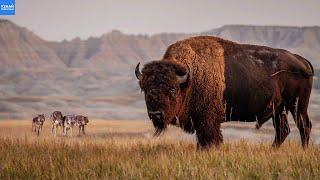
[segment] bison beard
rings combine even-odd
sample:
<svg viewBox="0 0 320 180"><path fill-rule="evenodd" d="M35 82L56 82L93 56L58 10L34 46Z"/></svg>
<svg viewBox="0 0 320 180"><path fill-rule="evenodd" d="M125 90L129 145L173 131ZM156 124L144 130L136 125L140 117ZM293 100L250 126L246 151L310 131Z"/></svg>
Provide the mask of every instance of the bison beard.
<svg viewBox="0 0 320 180"><path fill-rule="evenodd" d="M274 49L269 47L240 44L214 37L202 36L186 39L169 46L162 60L151 62L145 65L140 73L138 64L135 71L140 86L145 95L145 99L149 116L156 130L154 135L158 136L169 125L179 126L188 133L196 133L199 148L207 148L213 145L218 146L224 141L220 130L221 124L226 121L241 121L252 122L257 121L257 127L261 127L268 119L273 118L276 134L273 145L278 148L285 139L290 131L286 116L289 110L293 115L300 132L303 147L307 147L312 126L307 113L307 109L312 86L313 72L312 66L307 60L300 56L281 49Z"/></svg>
<svg viewBox="0 0 320 180"><path fill-rule="evenodd" d="M156 137L160 135L166 128L166 126L164 122L152 120L153 124L155 128L154 137Z"/></svg>

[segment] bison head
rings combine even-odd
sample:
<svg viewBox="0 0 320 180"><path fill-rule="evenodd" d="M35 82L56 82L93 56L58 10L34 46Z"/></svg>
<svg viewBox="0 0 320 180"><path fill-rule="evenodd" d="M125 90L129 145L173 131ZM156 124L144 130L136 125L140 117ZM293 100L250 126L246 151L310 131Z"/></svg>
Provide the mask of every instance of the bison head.
<svg viewBox="0 0 320 180"><path fill-rule="evenodd" d="M139 66L140 63L137 64L135 72L137 78L138 78L140 87L144 94L149 118L151 119L156 130L154 135L156 136L160 134L170 124L177 125L178 117L180 112L184 110L185 105L186 93L190 83L191 75L190 70L182 65L175 62L164 60L159 61L154 61L145 65L140 73Z"/></svg>

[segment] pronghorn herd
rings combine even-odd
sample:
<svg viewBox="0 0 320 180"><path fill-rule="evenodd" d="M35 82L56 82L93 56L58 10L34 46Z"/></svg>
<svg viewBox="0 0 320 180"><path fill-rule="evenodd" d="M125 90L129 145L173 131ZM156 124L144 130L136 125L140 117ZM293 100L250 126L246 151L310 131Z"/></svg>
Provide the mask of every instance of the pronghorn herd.
<svg viewBox="0 0 320 180"><path fill-rule="evenodd" d="M69 115L63 116L61 112L59 111L55 111L50 115L51 127L51 132L55 137L57 134L58 129L60 129L60 134L63 135L67 136L69 131L72 137L73 129L74 127L78 127L78 135L85 134L85 127L88 123L89 122L88 117L80 115ZM39 136L45 121L45 118L44 114L38 114L32 121L32 132L35 132Z"/></svg>

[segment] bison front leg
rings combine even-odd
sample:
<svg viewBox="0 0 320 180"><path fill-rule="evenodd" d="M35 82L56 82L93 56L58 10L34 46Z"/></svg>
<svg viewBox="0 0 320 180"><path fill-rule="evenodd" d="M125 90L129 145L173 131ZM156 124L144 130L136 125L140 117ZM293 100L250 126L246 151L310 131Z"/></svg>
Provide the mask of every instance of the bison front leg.
<svg viewBox="0 0 320 180"><path fill-rule="evenodd" d="M287 118L287 113L284 109L282 112L275 115L275 118L273 118L273 125L275 129L276 133L275 134L275 138L272 146L275 147L279 147L284 141L289 134L290 133L290 129Z"/></svg>
<svg viewBox="0 0 320 180"><path fill-rule="evenodd" d="M198 149L207 149L211 147L213 145L217 147L218 146L223 142L223 138L220 127L221 126L219 121L217 119L211 118L207 118L199 116L191 119L195 120L194 121L194 127L196 131L197 139L198 143L197 144Z"/></svg>

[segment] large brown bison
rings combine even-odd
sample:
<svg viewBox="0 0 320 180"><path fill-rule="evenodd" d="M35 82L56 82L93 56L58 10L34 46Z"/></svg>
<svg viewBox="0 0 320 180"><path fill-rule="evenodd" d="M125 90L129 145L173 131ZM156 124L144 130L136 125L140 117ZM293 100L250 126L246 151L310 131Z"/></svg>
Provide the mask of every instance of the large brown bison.
<svg viewBox="0 0 320 180"><path fill-rule="evenodd" d="M139 81L140 88L144 91L148 114L156 129L155 135L159 135L168 125L176 125L190 133L196 133L199 148L205 148L223 143L223 139L220 128L220 124L227 121L236 121L257 122L256 128L259 128L265 122L272 118L275 131L273 146L280 146L290 132L287 116L289 110L292 114L300 132L303 148L307 147L312 126L307 111L313 78L313 67L305 58L282 49L275 49L263 46L240 44L214 37L204 36L199 36L180 41L168 47L163 59L146 64L140 72L138 63L135 73Z"/></svg>

